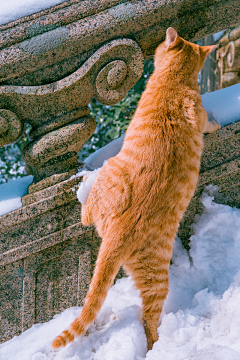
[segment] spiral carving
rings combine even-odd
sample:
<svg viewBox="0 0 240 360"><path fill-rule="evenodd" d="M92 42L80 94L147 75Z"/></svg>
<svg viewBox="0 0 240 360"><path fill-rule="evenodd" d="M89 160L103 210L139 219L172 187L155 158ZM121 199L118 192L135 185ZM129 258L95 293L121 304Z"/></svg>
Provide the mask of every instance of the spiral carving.
<svg viewBox="0 0 240 360"><path fill-rule="evenodd" d="M235 52L235 48L233 42L231 42L229 43L229 47L228 51L229 51L227 56L227 60L229 67L232 67L234 62Z"/></svg>
<svg viewBox="0 0 240 360"><path fill-rule="evenodd" d="M55 124L52 128L52 130L59 127L57 119L62 119L77 108L80 109L87 106L93 97L103 104L110 105L119 101L125 96L128 91L138 80L142 74L144 66L144 60L142 52L138 44L134 41L130 39L118 39L110 42L99 48L78 70L66 77L53 83L39 86L12 86L4 85L0 86L0 106L5 107L10 101L22 121L29 123L35 129L49 124L53 121Z"/></svg>
<svg viewBox="0 0 240 360"><path fill-rule="evenodd" d="M12 143L18 140L18 139L21 135L23 131L23 125L21 121L18 118L12 111L1 109L0 112L0 145L1 147L8 144Z"/></svg>
<svg viewBox="0 0 240 360"><path fill-rule="evenodd" d="M138 44L130 39L117 39L103 45L90 56L75 72L64 78L53 83L37 86L24 86L4 85L0 86L0 107L5 108L10 102L12 108L16 110L17 116L8 110L0 110L0 146L16 141L22 132L22 121L31 125L33 129L31 133L32 142L25 147L23 155L26 162L31 165L34 172L34 181L38 181L55 173L67 172L77 162L77 153L95 130L95 121L89 117L82 117L88 114L89 110L87 106L94 96L102 104L110 105L119 102L142 75L144 64L143 54Z"/></svg>
<svg viewBox="0 0 240 360"><path fill-rule="evenodd" d="M124 61L116 60L106 65L100 72L97 77L96 81L97 97L99 101L103 103L105 102L109 103L110 102L116 102L124 96L125 90L123 86L121 86L127 75L127 65Z"/></svg>
<svg viewBox="0 0 240 360"><path fill-rule="evenodd" d="M103 69L101 71L98 76L98 78L106 71L108 72L107 79L107 81L109 85L112 89L114 89L119 85L120 85L125 78L126 78L127 72L127 66L125 62L120 60L118 60L110 63ZM109 69L110 67L110 71Z"/></svg>
<svg viewBox="0 0 240 360"><path fill-rule="evenodd" d="M96 79L96 91L95 96L98 101L103 104L113 104L121 100L125 96L128 91L136 82L140 78L143 71L144 63L143 55L139 46L133 40L127 39L113 41L111 44L113 48L113 54L117 52L117 59L110 62L101 69Z"/></svg>

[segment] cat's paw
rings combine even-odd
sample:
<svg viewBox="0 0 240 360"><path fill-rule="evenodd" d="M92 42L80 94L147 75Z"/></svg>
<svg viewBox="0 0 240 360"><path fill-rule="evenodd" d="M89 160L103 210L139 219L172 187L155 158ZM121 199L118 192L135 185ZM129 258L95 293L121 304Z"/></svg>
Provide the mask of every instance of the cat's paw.
<svg viewBox="0 0 240 360"><path fill-rule="evenodd" d="M205 133L212 133L220 129L221 129L221 125L215 121L208 121L205 125L203 132L203 133L207 134Z"/></svg>
<svg viewBox="0 0 240 360"><path fill-rule="evenodd" d="M221 129L221 125L215 121L212 121L212 125L213 125L215 131L216 131L220 129Z"/></svg>

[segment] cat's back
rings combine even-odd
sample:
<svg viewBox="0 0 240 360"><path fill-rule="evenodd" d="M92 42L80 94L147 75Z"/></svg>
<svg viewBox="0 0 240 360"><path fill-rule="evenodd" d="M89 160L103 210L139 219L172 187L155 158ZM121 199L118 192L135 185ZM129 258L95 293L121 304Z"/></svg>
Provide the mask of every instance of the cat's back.
<svg viewBox="0 0 240 360"><path fill-rule="evenodd" d="M95 185L99 192L101 198L113 212L118 214L127 209L138 209L142 211L149 209L158 211L162 209L168 209L185 199L190 199L197 183L202 149L202 135L199 125L200 114L203 110L197 82L197 73L191 77L192 67L197 55L187 43L183 51L174 50L168 53L166 49L162 60L162 50L161 45L157 51L157 59L154 72L150 78L140 100L136 111L126 133L120 153L108 161L100 171ZM158 62L158 57L161 57L160 66Z"/></svg>

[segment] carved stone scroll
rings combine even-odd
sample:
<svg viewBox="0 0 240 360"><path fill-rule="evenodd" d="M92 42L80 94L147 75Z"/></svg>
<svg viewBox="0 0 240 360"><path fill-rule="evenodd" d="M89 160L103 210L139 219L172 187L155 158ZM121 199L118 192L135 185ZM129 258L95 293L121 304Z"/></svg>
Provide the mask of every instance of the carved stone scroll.
<svg viewBox="0 0 240 360"><path fill-rule="evenodd" d="M17 114L22 120L31 124L34 129L38 127L75 109L79 109L88 105L93 96L104 99L108 104L120 101L141 76L143 69L143 56L140 48L137 43L130 39L119 39L111 42L103 46L97 51L76 71L63 79L50 84L38 86L0 86L0 106L2 109L7 102L11 110ZM105 73L107 82L108 73L113 68L107 64L113 61L120 61L125 62L127 72L123 81L121 80L119 86L115 86L113 98L109 97L105 100L105 94L99 86L95 87L96 79L99 84L98 76L102 69L108 65L107 71ZM58 127L57 120L55 128Z"/></svg>
<svg viewBox="0 0 240 360"><path fill-rule="evenodd" d="M55 81L75 71L93 52L106 43L119 38L130 38L136 41L141 48L145 58L153 54L156 47L164 38L167 27L172 26L178 31L181 36L191 41L199 39L238 23L240 19L240 13L239 0L225 1L214 0L206 1L178 0L139 0L129 1L107 0L78 0L75 5L71 1L65 2L61 9L54 8L45 13L14 22L11 28L0 27L0 82L10 85L39 85Z"/></svg>
<svg viewBox="0 0 240 360"><path fill-rule="evenodd" d="M95 130L95 120L88 116L89 111L88 104L93 97L105 104L112 104L120 101L141 76L143 71L144 61L141 50L137 43L130 39L118 39L106 44L99 49L76 71L63 79L50 84L37 86L22 86L4 85L0 86L0 108L4 108L7 103L14 117L32 125L30 136L33 141L24 148L23 155L24 159L34 170L35 182L53 174L62 173L70 170L76 165L78 152ZM0 134L0 141L6 141L7 122L2 119L2 134Z"/></svg>
<svg viewBox="0 0 240 360"><path fill-rule="evenodd" d="M219 87L224 88L235 84L240 82L240 25L234 29L230 29L221 39L219 43L220 47L216 52L218 64L218 68L220 69L220 82Z"/></svg>
<svg viewBox="0 0 240 360"><path fill-rule="evenodd" d="M0 110L0 146L3 146L14 142L18 140L22 133L23 129L23 124L14 113L8 110Z"/></svg>

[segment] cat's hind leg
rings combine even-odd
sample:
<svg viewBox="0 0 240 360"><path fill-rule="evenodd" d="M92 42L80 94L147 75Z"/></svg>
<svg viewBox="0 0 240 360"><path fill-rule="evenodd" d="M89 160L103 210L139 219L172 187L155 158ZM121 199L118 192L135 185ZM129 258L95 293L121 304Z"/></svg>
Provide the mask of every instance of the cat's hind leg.
<svg viewBox="0 0 240 360"><path fill-rule="evenodd" d="M74 340L74 338L84 334L88 327L95 319L104 301L108 291L113 282L116 275L121 265L122 265L123 251L126 252L126 246L124 247L121 240L108 237L105 237L102 242L97 260L93 277L86 297L84 306L81 313L74 321L69 328L56 338L52 343L53 348L58 348L66 345Z"/></svg>
<svg viewBox="0 0 240 360"><path fill-rule="evenodd" d="M158 335L157 330L160 317L164 303L168 293L169 283L169 268L171 255L169 256L172 252L170 247L167 257L159 256L159 249L153 249L145 248L145 250L137 252L133 259L128 260L128 263L124 266L133 279L138 290L140 290L140 294L142 301L142 317L149 350L152 349L153 344L158 340Z"/></svg>

